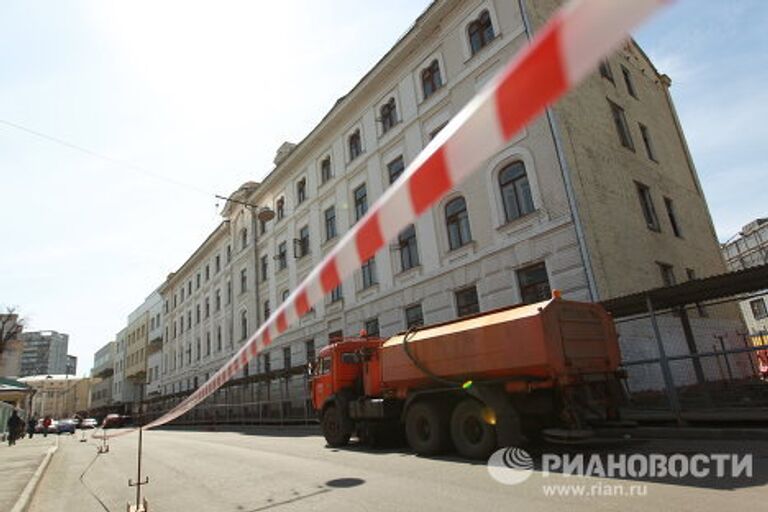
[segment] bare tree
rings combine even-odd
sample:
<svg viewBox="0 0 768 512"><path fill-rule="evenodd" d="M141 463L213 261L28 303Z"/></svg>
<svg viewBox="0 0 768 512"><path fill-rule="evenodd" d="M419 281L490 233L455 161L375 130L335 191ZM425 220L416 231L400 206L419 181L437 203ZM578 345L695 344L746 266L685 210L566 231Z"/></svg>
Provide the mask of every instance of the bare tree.
<svg viewBox="0 0 768 512"><path fill-rule="evenodd" d="M6 313L0 314L0 354L2 354L5 349L7 343L17 338L21 333L24 327L24 320L20 318L13 307L6 308Z"/></svg>

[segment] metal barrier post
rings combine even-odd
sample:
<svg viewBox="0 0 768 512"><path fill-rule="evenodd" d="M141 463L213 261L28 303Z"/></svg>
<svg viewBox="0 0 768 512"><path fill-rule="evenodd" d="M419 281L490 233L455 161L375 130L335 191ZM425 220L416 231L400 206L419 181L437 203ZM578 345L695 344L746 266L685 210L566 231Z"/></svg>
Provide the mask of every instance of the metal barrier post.
<svg viewBox="0 0 768 512"><path fill-rule="evenodd" d="M682 425L684 422L681 416L681 409L679 399L667 358L656 316L653 306L650 294L646 294L646 303L648 311L650 315L652 325L659 353L659 360L666 389L672 411L676 419L678 424Z"/></svg>

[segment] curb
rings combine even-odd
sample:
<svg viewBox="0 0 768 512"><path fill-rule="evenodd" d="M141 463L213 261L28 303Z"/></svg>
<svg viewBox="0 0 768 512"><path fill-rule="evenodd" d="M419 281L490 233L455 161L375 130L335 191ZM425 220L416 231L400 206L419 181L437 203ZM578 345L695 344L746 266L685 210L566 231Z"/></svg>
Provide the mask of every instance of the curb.
<svg viewBox="0 0 768 512"><path fill-rule="evenodd" d="M30 504L32 497L54 454L58 448L59 440L57 436L55 446L51 446L47 451L45 456L30 480L25 487L10 512L25 512Z"/></svg>
<svg viewBox="0 0 768 512"><path fill-rule="evenodd" d="M768 429L760 428L717 428L695 427L688 428L668 427L638 427L621 429L617 428L609 429L596 429L599 435L607 437L629 437L637 439L674 439L697 440L765 440L768 436Z"/></svg>

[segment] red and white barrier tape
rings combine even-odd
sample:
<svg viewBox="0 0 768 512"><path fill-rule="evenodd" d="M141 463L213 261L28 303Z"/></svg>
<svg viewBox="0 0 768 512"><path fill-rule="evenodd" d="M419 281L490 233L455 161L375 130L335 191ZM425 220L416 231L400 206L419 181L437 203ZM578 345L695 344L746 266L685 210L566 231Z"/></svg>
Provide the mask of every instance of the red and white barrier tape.
<svg viewBox="0 0 768 512"><path fill-rule="evenodd" d="M467 104L407 168L403 174L372 206L367 214L345 235L328 255L221 369L176 407L144 427L156 427L171 421L187 412L219 388L299 319L388 242L495 153L530 121L596 67L600 60L622 42L632 28L669 0L575 0L560 9L525 49L521 51L487 87Z"/></svg>

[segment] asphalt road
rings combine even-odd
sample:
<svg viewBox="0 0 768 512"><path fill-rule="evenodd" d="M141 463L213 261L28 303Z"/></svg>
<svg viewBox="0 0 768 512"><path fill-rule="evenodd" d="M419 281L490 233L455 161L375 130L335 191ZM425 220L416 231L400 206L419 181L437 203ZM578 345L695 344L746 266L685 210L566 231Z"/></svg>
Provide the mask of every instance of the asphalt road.
<svg viewBox="0 0 768 512"><path fill-rule="evenodd" d="M544 474L537 470L524 483L505 486L491 478L484 463L472 463L448 457L430 459L418 457L404 449L374 451L357 447L339 450L327 448L322 437L309 431L285 431L262 429L248 432L150 431L144 434L144 468L151 482L144 489L151 511L229 511L236 512L313 510L420 511L548 510L561 512L631 510L747 511L765 509L768 498L768 442L655 441L636 447L622 449L627 453L751 453L755 459L752 478L667 480L651 482ZM127 502L135 497L135 488L128 488L128 478L136 479L136 433L110 441L110 453L96 456L96 440L80 442L78 437L64 436L32 502L30 511L125 511ZM588 496L546 496L552 486L586 486ZM647 485L645 496L627 496L633 485ZM622 492L625 496L608 496Z"/></svg>

